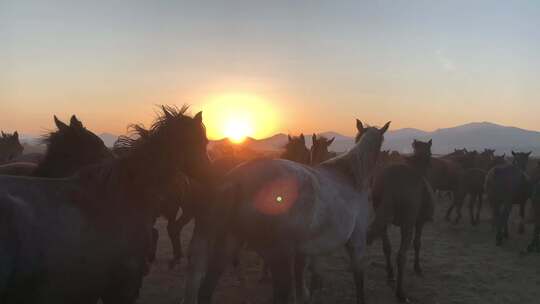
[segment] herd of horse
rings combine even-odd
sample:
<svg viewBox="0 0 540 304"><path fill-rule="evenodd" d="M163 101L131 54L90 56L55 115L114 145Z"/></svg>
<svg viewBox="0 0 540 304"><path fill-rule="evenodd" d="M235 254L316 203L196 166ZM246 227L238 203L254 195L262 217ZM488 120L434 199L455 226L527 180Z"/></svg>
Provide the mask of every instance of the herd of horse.
<svg viewBox="0 0 540 304"><path fill-rule="evenodd" d="M530 153L512 152L511 162L489 149L479 152L460 149L439 158L431 154L432 141L412 141L412 155L380 150L390 122L379 128L366 126L356 119L356 134L354 147L342 154L329 151L333 140L313 134L311 148L307 147L304 135L290 136L280 157L253 157L249 159L231 153L210 159L201 111L193 116L187 114L188 107L161 106L159 115L150 127L131 125L132 134L120 137L111 150L74 115L67 124L54 117L56 129L42 138L47 150L37 157L25 157L18 133L8 134L2 132L0 139L0 304L29 303L136 303L144 278L156 256L158 232L154 227L157 218L162 215L167 221L167 230L174 254L169 264L172 269L184 258L179 236L183 227L194 219L195 226L188 250L187 276L183 304L210 304L221 275L229 265L237 265L241 250L253 250L265 261L262 276L273 281L273 303L286 303L293 298L298 303L308 303L323 283L319 260L343 245L350 257L356 290L356 303L364 303L364 275L367 246L381 237L385 257L388 282L396 284L395 293L400 302L410 301L402 285L409 246L414 245L414 273L422 275L420 254L423 226L433 220L437 196L449 195L451 202L445 218L457 224L461 219L462 207L468 197L471 225L479 225L484 195L491 206L496 245L500 247L508 236L508 218L514 204L519 204L521 220L518 233L524 233L526 203L530 200L534 208L535 229L527 251L540 253L540 165L531 169L528 163ZM396 260L397 272L395 276L388 230L389 225L400 227L401 241Z"/></svg>

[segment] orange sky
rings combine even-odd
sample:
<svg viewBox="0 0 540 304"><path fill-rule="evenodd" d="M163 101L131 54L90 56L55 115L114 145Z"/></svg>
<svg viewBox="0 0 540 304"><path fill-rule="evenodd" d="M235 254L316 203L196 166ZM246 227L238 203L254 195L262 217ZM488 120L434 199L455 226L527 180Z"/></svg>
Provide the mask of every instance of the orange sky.
<svg viewBox="0 0 540 304"><path fill-rule="evenodd" d="M151 121L156 104L192 104L194 110L202 109L208 112L206 122L212 137L219 137L237 114L239 120L248 121L255 137L263 137L275 132L319 132L331 130L350 135L354 133L354 118L379 125L391 119L393 128L412 127L428 130L476 121L486 121L540 131L540 92L537 85L540 66L540 6L530 3L450 1L446 2L410 2L342 3L299 1L294 4L273 2L256 4L251 2L205 5L200 1L177 3L134 3L128 7L115 3L61 3L49 5L37 0L21 1L8 0L2 3L0 25L0 128L7 131L19 130L24 133L38 134L52 127L52 114L66 119L75 112L92 131L122 134L129 123ZM211 106L218 100L221 106Z"/></svg>

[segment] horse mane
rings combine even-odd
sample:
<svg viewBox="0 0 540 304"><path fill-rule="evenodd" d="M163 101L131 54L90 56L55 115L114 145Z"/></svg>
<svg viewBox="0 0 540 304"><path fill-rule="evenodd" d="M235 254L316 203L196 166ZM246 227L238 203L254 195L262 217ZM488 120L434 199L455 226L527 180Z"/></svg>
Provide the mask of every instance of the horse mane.
<svg viewBox="0 0 540 304"><path fill-rule="evenodd" d="M89 211L100 212L113 209L121 212L122 206L128 204L135 208L151 208L156 207L149 203L152 199L146 196L145 185L155 185L163 186L163 180L180 176L179 164L175 164L169 159L164 159L155 156L159 149L164 149L169 136L178 136L178 134L172 134L165 131L171 127L175 127L177 123L188 123L194 119L186 114L188 106L177 107L173 106L161 106L162 112L157 116L148 130L141 124L133 124L129 126L129 135L121 136L114 145L113 152L121 151L117 158L88 167L79 173L80 178L86 181L89 189L101 190L107 198L121 190L124 198L119 200L115 200L113 206L89 206ZM185 128L177 129L186 132ZM172 157L181 157L175 155Z"/></svg>
<svg viewBox="0 0 540 304"><path fill-rule="evenodd" d="M184 105L179 108L176 106L165 105L161 107L163 112L164 113L158 113L154 121L148 130L143 124L130 124L128 127L128 135L120 136L114 145L113 150L132 151L137 149L138 147L146 145L150 141L152 141L157 132L170 124L176 119L191 118L185 114L189 109L189 105Z"/></svg>

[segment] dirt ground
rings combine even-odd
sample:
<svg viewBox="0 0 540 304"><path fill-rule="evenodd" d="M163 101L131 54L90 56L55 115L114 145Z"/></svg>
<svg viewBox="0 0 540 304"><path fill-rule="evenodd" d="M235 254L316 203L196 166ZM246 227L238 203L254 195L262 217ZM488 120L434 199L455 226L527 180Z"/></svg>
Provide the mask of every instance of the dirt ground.
<svg viewBox="0 0 540 304"><path fill-rule="evenodd" d="M510 230L510 240L505 243L501 249L494 246L494 234L491 230L489 208L485 207L480 225L473 228L466 220L457 225L450 224L443 220L443 214L449 202L441 202L437 207L436 220L425 228L421 258L425 277L415 277L413 270L413 251L411 247L408 261L405 286L415 303L435 304L458 303L492 304L501 303L540 303L540 254L532 254L528 255L520 253L526 246L530 238L533 227L528 223L525 235L517 235L518 212L517 208L513 211ZM145 280L139 303L150 304L178 304L181 300L185 278L186 260L174 270L169 270L167 266L171 253L169 241L166 235L165 222L159 221L160 236L158 256L151 273ZM252 252L243 252L241 266L245 279L242 283L231 270L223 276L214 299L214 303L255 304L271 303L271 287L269 283L259 283L261 260ZM355 291L353 285L352 274L349 269L349 260L344 251L341 250L324 259L324 289L313 296L313 303L355 303ZM368 303L379 304L396 303L393 289L387 285L381 242L377 241L368 250L368 267L366 275L366 293ZM394 257L399 245L399 230L393 226L391 233ZM192 224L183 232L182 239L185 248L191 235Z"/></svg>

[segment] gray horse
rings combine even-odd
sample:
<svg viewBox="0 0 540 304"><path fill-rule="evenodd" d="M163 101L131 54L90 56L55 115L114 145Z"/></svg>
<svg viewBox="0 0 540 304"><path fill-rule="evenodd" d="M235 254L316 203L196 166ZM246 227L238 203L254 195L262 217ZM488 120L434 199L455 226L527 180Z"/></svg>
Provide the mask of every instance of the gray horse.
<svg viewBox="0 0 540 304"><path fill-rule="evenodd" d="M364 260L369 211L368 186L385 133L390 123L379 129L372 127L364 128L361 122L357 121L359 141L350 151L314 167L307 166L285 160L272 160L262 159L244 163L230 172L226 183L221 186L216 195L217 199L204 215L197 218L195 231L190 248L191 257L186 285L185 303L208 304L224 268L228 263L237 245L245 242L262 256L271 268L274 291L273 303L288 303L293 277L291 270L294 266L297 299L304 303L309 300L309 292L305 285L304 274L306 257L329 253L341 246L345 246L351 258L357 294L357 303L364 303Z"/></svg>

